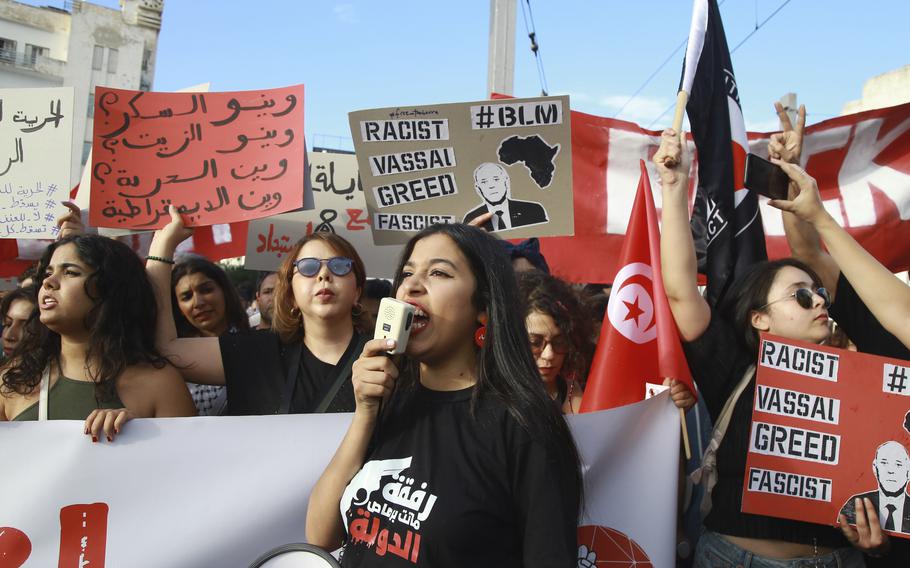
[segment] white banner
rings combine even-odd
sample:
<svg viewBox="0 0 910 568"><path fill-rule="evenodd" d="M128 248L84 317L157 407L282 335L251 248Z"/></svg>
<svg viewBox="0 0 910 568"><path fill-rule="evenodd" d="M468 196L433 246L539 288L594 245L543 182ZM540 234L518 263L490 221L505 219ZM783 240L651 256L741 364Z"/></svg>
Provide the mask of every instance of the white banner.
<svg viewBox="0 0 910 568"><path fill-rule="evenodd" d="M0 470L0 558L4 567L171 568L245 568L264 552L284 544L303 541L308 493L340 442L351 416L344 414L241 417L147 419L131 421L113 444L92 442L82 434L82 422L70 421L0 423L3 466ZM679 416L665 394L641 403L609 411L569 417L585 463L587 505L580 532L584 559L627 561L649 558L655 568L674 566Z"/></svg>

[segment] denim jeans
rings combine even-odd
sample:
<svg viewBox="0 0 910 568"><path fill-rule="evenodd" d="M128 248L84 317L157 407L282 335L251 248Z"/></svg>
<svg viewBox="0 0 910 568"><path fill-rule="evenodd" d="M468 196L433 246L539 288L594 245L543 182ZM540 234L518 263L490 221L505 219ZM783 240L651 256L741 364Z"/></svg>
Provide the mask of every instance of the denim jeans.
<svg viewBox="0 0 910 568"><path fill-rule="evenodd" d="M806 557L783 560L760 556L743 549L713 532L707 531L700 537L696 550L694 568L840 568L865 568L864 555L859 551L852 548L846 548L838 549L831 553L813 557Z"/></svg>

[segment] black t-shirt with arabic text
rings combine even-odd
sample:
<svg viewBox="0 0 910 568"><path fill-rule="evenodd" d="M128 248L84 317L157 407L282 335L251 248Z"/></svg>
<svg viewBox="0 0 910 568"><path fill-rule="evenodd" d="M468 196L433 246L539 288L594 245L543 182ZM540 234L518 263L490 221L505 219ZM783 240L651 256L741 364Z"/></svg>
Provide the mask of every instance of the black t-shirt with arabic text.
<svg viewBox="0 0 910 568"><path fill-rule="evenodd" d="M501 402L489 397L479 399L471 415L472 388L450 392L433 391L418 385L394 395L382 417L365 465L346 488L340 505L348 535L342 561L344 567L400 566L467 567L571 567L577 562L576 525L576 502L579 489L545 448L518 425Z"/></svg>

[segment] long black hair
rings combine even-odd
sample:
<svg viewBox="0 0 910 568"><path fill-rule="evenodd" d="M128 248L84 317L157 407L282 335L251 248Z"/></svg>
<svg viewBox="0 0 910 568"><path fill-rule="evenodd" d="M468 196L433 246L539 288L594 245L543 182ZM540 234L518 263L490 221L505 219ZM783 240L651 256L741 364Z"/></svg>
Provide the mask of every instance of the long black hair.
<svg viewBox="0 0 910 568"><path fill-rule="evenodd" d="M64 245L73 244L81 261L94 271L85 279L84 290L93 305L83 320L83 327L90 332L86 357L88 373L94 383L98 400L112 401L116 395L115 381L128 365L149 364L157 368L163 368L169 361L158 352L155 343L157 309L153 290L142 263L136 254L124 243L101 236L84 234L66 238L49 245L41 258L35 278L38 285L42 285L54 251ZM61 336L40 323L39 318L32 316L16 356L3 363L0 370L5 370L1 390L25 395L33 391L40 382L44 370L50 363L59 363Z"/></svg>
<svg viewBox="0 0 910 568"><path fill-rule="evenodd" d="M485 310L488 315L486 339L478 354L476 387L473 395L475 404L481 397L492 396L499 400L519 425L536 441L543 444L551 453L559 458L559 465L579 489L577 507L581 506L581 479L579 455L565 419L546 393L531 352L523 315L525 311L519 295L515 276L510 260L496 238L481 229L462 224L437 224L423 229L408 242L403 251L392 289L397 290L402 283L402 268L410 257L417 242L432 235L441 234L450 238L467 258L476 281L476 287L472 301L477 311ZM401 374L402 388L414 384L418 379L417 365L412 361L407 361Z"/></svg>
<svg viewBox="0 0 910 568"><path fill-rule="evenodd" d="M0 302L0 316L3 320L4 324L8 313L14 302L18 300L26 301L31 304L32 308L30 315L25 325L24 331L28 334L28 321L36 318L38 313L37 306L37 290L34 284L9 291ZM11 356L15 356L22 345L22 338Z"/></svg>
<svg viewBox="0 0 910 568"><path fill-rule="evenodd" d="M821 281L816 272L802 261L790 257L769 261L758 262L734 282L718 308L719 314L732 324L737 332L737 343L742 351L752 356L758 351L760 340L759 331L752 326L752 312L764 307L770 300L768 296L774 280L781 269L788 266L804 271L809 275L815 287L821 287Z"/></svg>
<svg viewBox="0 0 910 568"><path fill-rule="evenodd" d="M225 320L228 329L242 332L249 331L249 319L242 305L239 293L229 280L224 270L216 264L205 258L197 255L189 255L180 260L174 268L171 274L171 301L173 317L179 337L195 337L200 335L200 331L187 320L180 309L176 296L176 287L182 277L193 274L200 273L213 281L222 291L225 304Z"/></svg>

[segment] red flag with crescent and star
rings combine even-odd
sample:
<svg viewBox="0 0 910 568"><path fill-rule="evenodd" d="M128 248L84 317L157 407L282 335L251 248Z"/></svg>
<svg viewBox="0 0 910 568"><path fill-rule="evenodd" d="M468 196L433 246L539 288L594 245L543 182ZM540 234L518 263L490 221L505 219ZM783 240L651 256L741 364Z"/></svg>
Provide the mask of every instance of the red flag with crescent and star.
<svg viewBox="0 0 910 568"><path fill-rule="evenodd" d="M695 389L663 286L660 265L660 239L657 214L645 162L640 161L641 175L616 275L581 407L581 412L597 411L634 403L646 399L646 383L661 384L665 378L674 378L685 383L694 394Z"/></svg>

